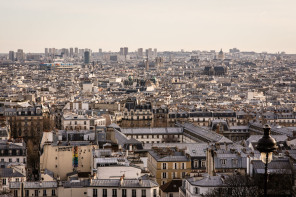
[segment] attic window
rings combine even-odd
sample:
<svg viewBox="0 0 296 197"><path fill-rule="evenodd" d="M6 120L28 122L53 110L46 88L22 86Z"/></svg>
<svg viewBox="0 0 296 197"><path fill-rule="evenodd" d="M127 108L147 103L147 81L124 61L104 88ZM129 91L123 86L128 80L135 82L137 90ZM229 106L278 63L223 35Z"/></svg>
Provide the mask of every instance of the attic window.
<svg viewBox="0 0 296 197"><path fill-rule="evenodd" d="M220 160L222 165L226 165L226 159L222 159Z"/></svg>

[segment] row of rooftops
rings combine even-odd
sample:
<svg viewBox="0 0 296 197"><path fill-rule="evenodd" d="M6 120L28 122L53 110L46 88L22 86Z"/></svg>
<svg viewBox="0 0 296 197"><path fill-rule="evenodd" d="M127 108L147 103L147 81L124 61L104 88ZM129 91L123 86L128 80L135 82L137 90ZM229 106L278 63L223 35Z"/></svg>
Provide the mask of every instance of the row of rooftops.
<svg viewBox="0 0 296 197"><path fill-rule="evenodd" d="M128 179L123 179L122 182L118 179L90 179L92 180L76 181L66 181L61 183L61 185L65 188L87 187L91 188L102 187L106 187L119 188L117 187L126 188L153 188L158 187L157 183L151 180ZM20 185L23 184L24 189L44 189L48 188L51 189L56 188L59 186L57 181L44 181L40 182L14 182L10 183L10 188L13 189L18 189L22 186Z"/></svg>

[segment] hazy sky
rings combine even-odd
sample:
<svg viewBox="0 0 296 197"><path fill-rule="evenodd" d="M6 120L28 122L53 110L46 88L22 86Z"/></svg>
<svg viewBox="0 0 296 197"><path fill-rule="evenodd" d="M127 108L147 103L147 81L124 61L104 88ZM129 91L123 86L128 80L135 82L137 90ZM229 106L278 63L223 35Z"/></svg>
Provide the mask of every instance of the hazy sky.
<svg viewBox="0 0 296 197"><path fill-rule="evenodd" d="M1 24L0 35L0 53L21 48L26 52L44 52L44 47L67 48L73 47L90 48L96 52L100 47L105 51L118 51L120 47L127 46L131 52L139 48L156 48L160 51L165 50L208 50L212 49L219 50L223 48L225 52L230 48L236 47L244 51L253 50L259 52L266 51L270 52L285 51L289 53L296 53L296 0L290 0L159 0L0 0L0 20Z"/></svg>

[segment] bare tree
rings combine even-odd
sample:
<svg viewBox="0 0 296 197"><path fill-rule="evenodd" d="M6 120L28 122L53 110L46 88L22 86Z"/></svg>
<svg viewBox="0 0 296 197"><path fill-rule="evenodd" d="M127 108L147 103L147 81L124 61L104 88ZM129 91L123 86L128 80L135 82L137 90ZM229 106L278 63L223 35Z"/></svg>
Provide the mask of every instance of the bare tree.
<svg viewBox="0 0 296 197"><path fill-rule="evenodd" d="M263 192L256 184L254 180L250 177L246 175L229 175L231 176L227 176L224 180L224 184L220 187L212 190L201 196L208 197L226 196L237 197L249 197L260 196L264 193Z"/></svg>
<svg viewBox="0 0 296 197"><path fill-rule="evenodd" d="M203 195L205 197L223 196L236 197L244 197L263 196L264 180L264 174L257 174L253 176L255 177L251 177L247 175L232 175L225 177L224 184L220 187L212 190ZM293 182L293 178L292 171L288 169L277 169L268 174L268 196L291 196L292 192Z"/></svg>
<svg viewBox="0 0 296 197"><path fill-rule="evenodd" d="M268 178L267 191L270 197L271 196L287 196L291 195L294 182L293 179L293 175L291 170L287 169L277 169L268 173ZM265 186L263 186L264 182L264 174L258 174L254 176L255 184L262 188Z"/></svg>

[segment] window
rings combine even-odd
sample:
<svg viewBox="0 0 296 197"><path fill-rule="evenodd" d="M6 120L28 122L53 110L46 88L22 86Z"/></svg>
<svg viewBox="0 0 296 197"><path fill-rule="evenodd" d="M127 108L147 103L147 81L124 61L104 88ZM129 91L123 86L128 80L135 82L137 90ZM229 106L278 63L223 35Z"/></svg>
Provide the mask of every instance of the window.
<svg viewBox="0 0 296 197"><path fill-rule="evenodd" d="M170 192L169 197L173 197L173 194L171 193Z"/></svg>
<svg viewBox="0 0 296 197"><path fill-rule="evenodd" d="M55 189L52 189L52 196L56 196L55 191Z"/></svg>
<svg viewBox="0 0 296 197"><path fill-rule="evenodd" d="M174 163L174 169L178 169L178 163Z"/></svg>
<svg viewBox="0 0 296 197"><path fill-rule="evenodd" d="M162 178L167 178L166 173L167 172L163 172L162 174Z"/></svg>
<svg viewBox="0 0 296 197"><path fill-rule="evenodd" d="M176 177L176 172L172 172L172 178L175 179Z"/></svg>
<svg viewBox="0 0 296 197"><path fill-rule="evenodd" d="M16 162L19 162L19 158L15 159L18 161Z"/></svg>
<svg viewBox="0 0 296 197"><path fill-rule="evenodd" d="M16 178L16 182L19 182L19 178Z"/></svg>
<svg viewBox="0 0 296 197"><path fill-rule="evenodd" d="M226 159L222 159L220 160L222 165L226 165Z"/></svg>
<svg viewBox="0 0 296 197"><path fill-rule="evenodd" d="M141 194L142 193L141 197L146 197L146 190L144 189L142 189L142 190Z"/></svg>
<svg viewBox="0 0 296 197"><path fill-rule="evenodd" d="M47 196L46 191L47 190L43 190L43 196Z"/></svg>
<svg viewBox="0 0 296 197"><path fill-rule="evenodd" d="M194 160L193 165L194 163L194 168L198 168L199 166L198 160Z"/></svg>
<svg viewBox="0 0 296 197"><path fill-rule="evenodd" d="M106 197L107 197L107 189L103 189L103 195L101 196Z"/></svg>
<svg viewBox="0 0 296 197"><path fill-rule="evenodd" d="M112 197L117 197L117 189L112 189Z"/></svg>
<svg viewBox="0 0 296 197"><path fill-rule="evenodd" d="M18 190L14 190L14 196L17 197L18 195Z"/></svg>
<svg viewBox="0 0 296 197"><path fill-rule="evenodd" d="M122 189L122 197L127 197L127 194L126 189Z"/></svg>
<svg viewBox="0 0 296 197"><path fill-rule="evenodd" d="M205 161L202 161L201 163L201 167L205 167Z"/></svg>
<svg viewBox="0 0 296 197"><path fill-rule="evenodd" d="M198 187L195 187L195 194L199 194L199 192L200 192Z"/></svg>
<svg viewBox="0 0 296 197"><path fill-rule="evenodd" d="M132 197L136 197L136 190L134 189L132 189Z"/></svg>
<svg viewBox="0 0 296 197"><path fill-rule="evenodd" d="M233 161L232 159L233 165L238 165L238 160L237 159L233 159Z"/></svg>
<svg viewBox="0 0 296 197"><path fill-rule="evenodd" d="M12 162L12 160L13 159L9 158L9 162Z"/></svg>
<svg viewBox="0 0 296 197"><path fill-rule="evenodd" d="M25 190L25 196L28 197L29 195L29 190Z"/></svg>
<svg viewBox="0 0 296 197"><path fill-rule="evenodd" d="M3 185L6 185L6 179L5 177L2 181Z"/></svg>
<svg viewBox="0 0 296 197"><path fill-rule="evenodd" d="M185 163L182 163L182 169L185 169Z"/></svg>
<svg viewBox="0 0 296 197"><path fill-rule="evenodd" d="M157 190L155 189L153 189L153 197L157 197Z"/></svg>
<svg viewBox="0 0 296 197"><path fill-rule="evenodd" d="M35 190L34 194L35 192L35 196L38 196L38 192L39 194L38 190Z"/></svg>
<svg viewBox="0 0 296 197"><path fill-rule="evenodd" d="M168 169L165 167L167 167L166 163L163 163L163 169Z"/></svg>
<svg viewBox="0 0 296 197"><path fill-rule="evenodd" d="M182 178L185 178L186 172L182 172Z"/></svg>
<svg viewBox="0 0 296 197"><path fill-rule="evenodd" d="M84 125L86 125L86 121L84 121Z"/></svg>
<svg viewBox="0 0 296 197"><path fill-rule="evenodd" d="M97 197L97 189L93 189L93 197Z"/></svg>

